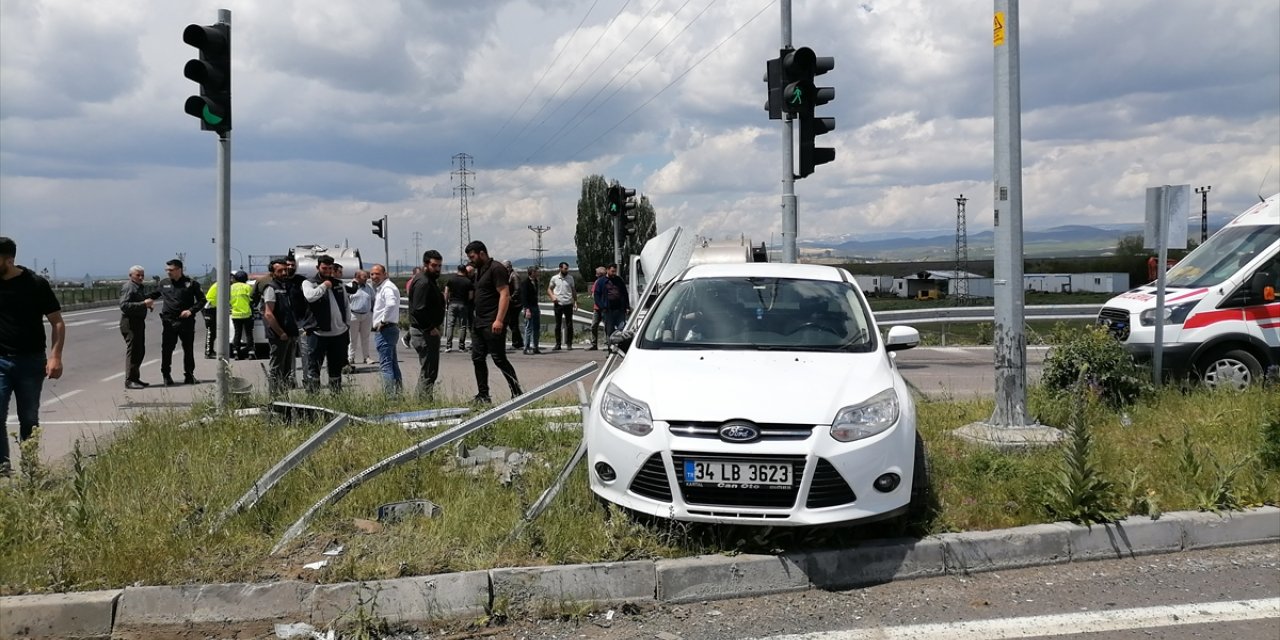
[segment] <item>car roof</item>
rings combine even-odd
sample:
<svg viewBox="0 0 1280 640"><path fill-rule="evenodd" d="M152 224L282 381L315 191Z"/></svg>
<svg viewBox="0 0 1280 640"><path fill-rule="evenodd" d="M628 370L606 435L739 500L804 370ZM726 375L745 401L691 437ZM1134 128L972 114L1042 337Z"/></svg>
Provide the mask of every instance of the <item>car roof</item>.
<svg viewBox="0 0 1280 640"><path fill-rule="evenodd" d="M688 268L678 279L685 280L708 278L741 277L763 277L831 281L835 282L849 281L850 277L839 268L827 265L779 263L717 263L698 265Z"/></svg>

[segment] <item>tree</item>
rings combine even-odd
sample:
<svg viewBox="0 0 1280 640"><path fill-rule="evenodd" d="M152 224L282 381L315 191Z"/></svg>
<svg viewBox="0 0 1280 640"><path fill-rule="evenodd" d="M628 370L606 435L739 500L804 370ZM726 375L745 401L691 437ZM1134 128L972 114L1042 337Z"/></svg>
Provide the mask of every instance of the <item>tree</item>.
<svg viewBox="0 0 1280 640"><path fill-rule="evenodd" d="M1141 234L1131 234L1123 237L1118 241L1115 250L1115 255L1124 257L1137 256L1145 256L1150 252L1143 247L1144 243L1143 238Z"/></svg>
<svg viewBox="0 0 1280 640"><path fill-rule="evenodd" d="M584 178L577 208L577 221L575 231L575 241L579 271L584 282L595 281L595 267L614 263L614 219L607 211L607 191L610 183L602 175L592 175ZM645 242L656 235L656 213L648 197L641 195L634 211L636 216L635 226L636 234L627 238L622 248L622 256L627 256L639 253ZM621 264L620 271L627 278L625 265Z"/></svg>

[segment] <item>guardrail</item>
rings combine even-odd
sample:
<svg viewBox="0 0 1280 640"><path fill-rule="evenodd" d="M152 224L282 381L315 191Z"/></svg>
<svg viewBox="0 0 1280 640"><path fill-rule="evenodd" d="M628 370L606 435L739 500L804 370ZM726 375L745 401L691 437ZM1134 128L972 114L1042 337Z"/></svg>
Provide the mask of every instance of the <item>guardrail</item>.
<svg viewBox="0 0 1280 640"><path fill-rule="evenodd" d="M984 306L982 307L956 307L884 311L874 312L877 323L883 325L949 323L982 322L994 322L994 307ZM1024 318L1042 320L1059 320L1086 319L1096 317L1103 304L1072 304L1070 305L1032 305L1024 308Z"/></svg>

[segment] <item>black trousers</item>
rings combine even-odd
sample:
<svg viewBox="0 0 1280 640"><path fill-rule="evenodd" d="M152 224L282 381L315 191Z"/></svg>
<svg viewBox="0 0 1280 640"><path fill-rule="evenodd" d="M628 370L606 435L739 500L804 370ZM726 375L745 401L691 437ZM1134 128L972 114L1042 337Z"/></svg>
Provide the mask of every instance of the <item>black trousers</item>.
<svg viewBox="0 0 1280 640"><path fill-rule="evenodd" d="M511 336L511 346L516 349L521 349L525 346L522 338L520 326L522 321L522 314L519 306L513 304L508 306L508 311L504 320L504 324Z"/></svg>
<svg viewBox="0 0 1280 640"><path fill-rule="evenodd" d="M319 386L319 375L322 362L326 364L329 388L334 391L340 391L342 387L342 370L347 364L347 349L350 338L348 331L336 336L302 335L299 340L308 347L303 352L307 354L304 360L304 385L308 391L317 391Z"/></svg>
<svg viewBox="0 0 1280 640"><path fill-rule="evenodd" d="M217 324L217 320L216 313L203 313L204 317L204 325L206 329L206 337L204 351L206 357L212 357L216 356Z"/></svg>
<svg viewBox="0 0 1280 640"><path fill-rule="evenodd" d="M185 376L194 376L195 360L193 350L195 320L193 316L186 318L162 318L162 337L161 374L166 377L171 377L171 369L173 353L180 340L183 352L183 367Z"/></svg>
<svg viewBox="0 0 1280 640"><path fill-rule="evenodd" d="M560 347L562 343L562 335L565 346L572 348L573 340L573 307L572 303L563 305L559 303L554 303L555 333L556 348Z"/></svg>
<svg viewBox="0 0 1280 640"><path fill-rule="evenodd" d="M253 317L240 319L232 318L233 329L232 356L242 359L246 359L254 355L253 324Z"/></svg>
<svg viewBox="0 0 1280 640"><path fill-rule="evenodd" d="M120 330L126 346L125 365L125 381L140 381L140 368L145 356L145 318L131 318L122 316L120 323Z"/></svg>
<svg viewBox="0 0 1280 640"><path fill-rule="evenodd" d="M505 345L505 333L494 333L490 325L477 321L478 326L473 329L471 352L471 356L478 389L478 395L491 398L488 380L489 374L485 357L491 357L494 363L503 374L510 388L513 397L522 393L514 367L506 356Z"/></svg>
<svg viewBox="0 0 1280 640"><path fill-rule="evenodd" d="M420 373L417 385L417 392L421 398L428 399L432 397L434 390L434 386L438 379L439 373L441 335L431 335L430 332L425 333L416 327L410 327L409 331L410 339L410 345L417 353L420 366Z"/></svg>

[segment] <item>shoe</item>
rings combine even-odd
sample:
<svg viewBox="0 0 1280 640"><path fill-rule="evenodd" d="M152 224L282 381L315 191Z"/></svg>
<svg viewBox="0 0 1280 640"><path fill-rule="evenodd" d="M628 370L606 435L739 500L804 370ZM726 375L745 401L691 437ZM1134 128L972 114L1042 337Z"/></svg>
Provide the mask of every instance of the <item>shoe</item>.
<svg viewBox="0 0 1280 640"><path fill-rule="evenodd" d="M139 381L131 380L125 380L125 389L145 389L148 385Z"/></svg>
<svg viewBox="0 0 1280 640"><path fill-rule="evenodd" d="M205 359L214 359L216 358L216 354L212 354L206 353L204 356Z"/></svg>
<svg viewBox="0 0 1280 640"><path fill-rule="evenodd" d="M190 385L195 385L201 383L192 375L186 375L183 380L183 384Z"/></svg>
<svg viewBox="0 0 1280 640"><path fill-rule="evenodd" d="M445 350L446 353L450 353L453 352L453 348L450 346L451 347L446 347Z"/></svg>
<svg viewBox="0 0 1280 640"><path fill-rule="evenodd" d="M544 354L543 353L543 352L540 348L536 348L533 350L533 354L538 355Z"/></svg>
<svg viewBox="0 0 1280 640"><path fill-rule="evenodd" d="M570 345L568 346L566 346L565 349L567 351L572 351L573 349L574 348Z"/></svg>
<svg viewBox="0 0 1280 640"><path fill-rule="evenodd" d="M561 346L559 345L555 345L557 346L553 347L552 351L559 351L561 350Z"/></svg>
<svg viewBox="0 0 1280 640"><path fill-rule="evenodd" d="M492 404L492 400L489 396L478 394L472 398L473 404L478 404L485 405Z"/></svg>
<svg viewBox="0 0 1280 640"><path fill-rule="evenodd" d="M164 386L175 386L176 384L173 378L169 375L163 375L163 382Z"/></svg>
<svg viewBox="0 0 1280 640"><path fill-rule="evenodd" d="M593 344L586 348L586 350L598 350L598 346L595 344Z"/></svg>

